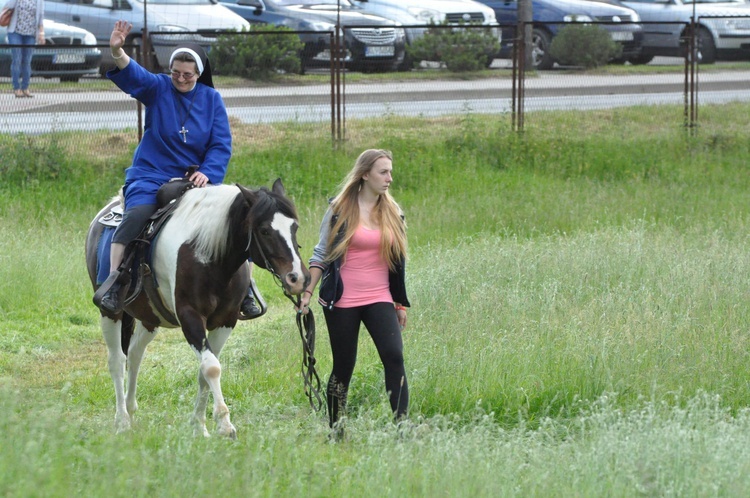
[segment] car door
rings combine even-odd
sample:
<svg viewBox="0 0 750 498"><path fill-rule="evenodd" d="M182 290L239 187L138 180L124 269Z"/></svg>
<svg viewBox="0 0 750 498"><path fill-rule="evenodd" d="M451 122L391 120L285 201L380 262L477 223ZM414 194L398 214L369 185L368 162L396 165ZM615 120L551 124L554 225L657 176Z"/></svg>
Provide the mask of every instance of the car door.
<svg viewBox="0 0 750 498"><path fill-rule="evenodd" d="M518 4L517 0L478 0L483 4L493 9L495 13L496 20L502 27L502 45L505 47L511 45L516 36L515 33L518 20Z"/></svg>
<svg viewBox="0 0 750 498"><path fill-rule="evenodd" d="M675 49L679 47L681 34L685 27L685 23L690 21L692 13L692 5L678 4L671 0L626 0L619 3L636 11L639 15L643 24L644 36L643 46L661 49Z"/></svg>
<svg viewBox="0 0 750 498"><path fill-rule="evenodd" d="M99 44L108 44L113 27L116 21L122 19L132 22L134 32L142 31L142 23L132 15L132 6L125 0L75 0L71 2L64 2L57 0L47 0L45 4L45 17L53 20L85 29L94 34Z"/></svg>

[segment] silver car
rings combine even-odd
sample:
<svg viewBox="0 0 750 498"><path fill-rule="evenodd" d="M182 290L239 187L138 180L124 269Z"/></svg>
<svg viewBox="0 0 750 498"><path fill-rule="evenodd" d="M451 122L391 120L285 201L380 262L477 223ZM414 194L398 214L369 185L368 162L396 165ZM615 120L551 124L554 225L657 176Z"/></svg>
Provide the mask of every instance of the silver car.
<svg viewBox="0 0 750 498"><path fill-rule="evenodd" d="M466 23L471 23L489 25L496 25L495 12L483 4L470 0L349 0L355 5L367 12L400 22L403 26L414 25L440 24L444 22L453 24ZM406 28L407 44L426 33L426 28Z"/></svg>
<svg viewBox="0 0 750 498"><path fill-rule="evenodd" d="M76 82L83 76L97 76L102 56L101 51L96 47L97 41L93 34L83 29L44 19L45 45L35 47L32 56L32 76L51 78L59 78L61 82ZM10 76L10 67L12 60L11 49L7 47L0 47L0 76ZM6 27L0 27L0 43L8 44Z"/></svg>
<svg viewBox="0 0 750 498"><path fill-rule="evenodd" d="M116 20L124 20L134 24L129 43L137 46L143 44L142 37L144 25L144 9L146 13L149 33L162 32L150 35L151 47L149 64L153 70L168 68L169 58L175 45L182 42L195 42L207 49L216 41L217 31L249 29L249 23L225 7L211 0L114 0L45 0L45 16L54 20L83 28L93 33L100 45L108 46L111 33ZM109 50L103 50L102 71L115 65Z"/></svg>
<svg viewBox="0 0 750 498"><path fill-rule="evenodd" d="M641 56L633 62L648 63L656 56L686 56L686 40L692 16L695 15L697 26L697 61L704 63L712 63L719 59L750 59L750 5L743 0L698 0L694 1L680 0L620 0L618 3L634 10L639 14L644 30L643 44Z"/></svg>
<svg viewBox="0 0 750 498"><path fill-rule="evenodd" d="M407 45L412 43L416 39L424 35L428 28L415 26L446 23L451 24L476 24L492 26L493 34L501 43L502 39L501 29L497 27L497 23L494 10L481 3L471 0L350 0L352 4L366 12L398 22L405 27ZM403 62L403 69L411 68L411 63L408 59Z"/></svg>

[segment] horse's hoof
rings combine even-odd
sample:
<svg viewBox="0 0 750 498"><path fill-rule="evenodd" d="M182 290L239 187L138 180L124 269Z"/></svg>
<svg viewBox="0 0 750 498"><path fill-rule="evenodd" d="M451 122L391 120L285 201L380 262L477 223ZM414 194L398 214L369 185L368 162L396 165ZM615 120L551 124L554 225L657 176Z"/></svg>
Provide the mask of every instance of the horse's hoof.
<svg viewBox="0 0 750 498"><path fill-rule="evenodd" d="M207 429L204 424L204 426L198 426L194 427L194 436L197 437L201 436L205 438L209 438L212 436L211 435Z"/></svg>
<svg viewBox="0 0 750 498"><path fill-rule="evenodd" d="M132 428L130 419L122 419L116 418L115 423L115 434L121 434L129 432Z"/></svg>
<svg viewBox="0 0 750 498"><path fill-rule="evenodd" d="M237 439L237 435L236 428L232 425L230 423L230 428L225 431L221 431L220 434L221 436L226 437L231 440L236 441Z"/></svg>

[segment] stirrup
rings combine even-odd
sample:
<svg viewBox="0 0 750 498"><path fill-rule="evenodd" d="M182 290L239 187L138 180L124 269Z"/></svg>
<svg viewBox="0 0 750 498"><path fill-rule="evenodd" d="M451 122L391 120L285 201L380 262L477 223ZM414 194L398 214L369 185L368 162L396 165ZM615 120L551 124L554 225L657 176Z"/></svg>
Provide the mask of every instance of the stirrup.
<svg viewBox="0 0 750 498"><path fill-rule="evenodd" d="M124 301L131 283L130 274L119 269L112 272L100 287L96 291L93 298L93 303L101 310L113 313L117 313L121 312L124 305ZM101 305L104 297L117 283L120 287L116 289L120 306L117 310L102 309Z"/></svg>
<svg viewBox="0 0 750 498"><path fill-rule="evenodd" d="M255 281L251 277L250 284L248 290L248 295L252 294L252 296L257 304L261 311L260 313L254 316L249 316L242 313L241 308L238 314L238 320L248 320L257 318L264 315L267 311L267 305L265 301L261 295L256 285Z"/></svg>
<svg viewBox="0 0 750 498"><path fill-rule="evenodd" d="M119 279L122 273L118 270L114 270L116 271L111 271L108 277L96 291L93 297L93 302L96 306L100 308L102 300L104 296Z"/></svg>

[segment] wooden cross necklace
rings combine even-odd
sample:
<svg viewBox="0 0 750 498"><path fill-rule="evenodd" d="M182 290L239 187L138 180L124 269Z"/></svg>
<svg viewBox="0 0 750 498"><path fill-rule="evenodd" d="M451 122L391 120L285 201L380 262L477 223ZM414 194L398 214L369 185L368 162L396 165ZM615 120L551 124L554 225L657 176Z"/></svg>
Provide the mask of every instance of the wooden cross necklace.
<svg viewBox="0 0 750 498"><path fill-rule="evenodd" d="M194 92L190 100L190 104L185 113L184 118L182 116L182 111L185 107L179 94L176 89L177 95L178 105L180 112L180 117L181 121L180 125L181 129L178 133L182 135L183 143L186 143L186 136L189 130L185 128L185 124L190 115L190 112L192 108L196 94L197 94L196 88L194 86L193 90Z"/></svg>

